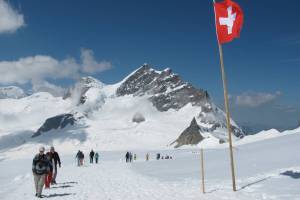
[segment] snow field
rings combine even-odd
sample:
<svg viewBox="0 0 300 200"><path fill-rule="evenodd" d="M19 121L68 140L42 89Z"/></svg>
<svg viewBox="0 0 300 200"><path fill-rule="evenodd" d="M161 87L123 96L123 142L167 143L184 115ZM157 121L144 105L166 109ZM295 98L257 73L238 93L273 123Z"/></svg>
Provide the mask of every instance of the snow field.
<svg viewBox="0 0 300 200"><path fill-rule="evenodd" d="M146 151L136 151L138 160L132 163L124 163L125 151L100 151L100 165L85 163L84 167L77 167L74 156L63 153L63 149L56 149L61 152L62 162L62 168L60 168L57 180L58 184L49 190L44 190L44 196L53 199L79 200L90 199L125 200L154 199L179 200L183 199L192 200L196 199L213 200L217 199L226 200L246 200L261 199L280 200L284 199L295 200L300 200L300 161L297 156L300 155L300 131L279 137L252 143L239 145L235 150L237 181L238 192L232 192L228 153L228 149L211 149L205 150L205 172L206 194L201 194L199 149L166 150ZM0 182L0 196L5 200L34 199L33 179L31 173L31 158L26 159L4 160L0 162L0 171L8 173L1 173ZM172 160L154 160L157 152L174 156ZM150 161L145 162L145 155L148 151L151 157ZM88 151L84 151L87 159ZM33 157L36 150L31 153Z"/></svg>

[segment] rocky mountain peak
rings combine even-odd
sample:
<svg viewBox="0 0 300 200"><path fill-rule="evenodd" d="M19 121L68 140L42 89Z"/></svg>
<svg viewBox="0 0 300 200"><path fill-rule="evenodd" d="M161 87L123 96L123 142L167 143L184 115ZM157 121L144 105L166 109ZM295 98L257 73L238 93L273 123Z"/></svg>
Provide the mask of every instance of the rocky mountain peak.
<svg viewBox="0 0 300 200"><path fill-rule="evenodd" d="M170 109L178 110L183 107L190 102L193 105L203 105L210 101L207 91L193 87L190 83L183 81L179 75L172 72L172 71L169 67L162 71L157 71L152 68L148 65L144 64L137 70L128 77L124 81L121 85L116 92L117 96L132 95L137 96L148 95L150 100L156 108L160 111L166 111Z"/></svg>
<svg viewBox="0 0 300 200"><path fill-rule="evenodd" d="M196 120L195 117L194 117L190 124L190 126L185 129L180 135L171 145L175 144L175 146L173 147L177 148L184 145L196 145L204 139L204 138L201 134L201 129L199 125L198 125Z"/></svg>

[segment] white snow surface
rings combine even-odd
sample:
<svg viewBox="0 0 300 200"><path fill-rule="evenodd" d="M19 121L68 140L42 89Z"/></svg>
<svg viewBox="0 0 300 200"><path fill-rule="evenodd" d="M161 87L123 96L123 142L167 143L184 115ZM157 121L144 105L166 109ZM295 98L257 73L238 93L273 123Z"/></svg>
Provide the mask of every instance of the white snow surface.
<svg viewBox="0 0 300 200"><path fill-rule="evenodd" d="M236 146L234 152L236 164L237 192L232 191L229 156L228 148L210 149L204 149L205 167L205 195L201 190L201 179L199 149L163 150L146 151L140 150L133 151L137 156L137 160L132 163L125 163L124 159L125 151L101 151L100 147L93 148L100 153L100 164L89 164L87 159L83 167L77 167L74 158L76 151L71 154L67 153L64 146L55 147L61 156L62 166L59 170L57 180L58 184L53 186L49 189L43 191L44 197L56 200L64 199L81 200L96 200L100 199L109 200L151 200L155 199L174 200L194 200L198 199L211 200L282 200L300 200L300 161L297 157L300 153L300 129L289 131L278 137L266 138L262 140ZM37 145L32 150L27 150L22 158L12 159L7 159L0 161L0 195L2 200L35 200L33 180L31 169L32 158L38 149ZM155 160L155 155L158 151L163 155L172 155L173 160ZM145 155L149 151L151 160L145 162ZM90 149L82 148L87 158ZM22 154L20 150L14 154Z"/></svg>

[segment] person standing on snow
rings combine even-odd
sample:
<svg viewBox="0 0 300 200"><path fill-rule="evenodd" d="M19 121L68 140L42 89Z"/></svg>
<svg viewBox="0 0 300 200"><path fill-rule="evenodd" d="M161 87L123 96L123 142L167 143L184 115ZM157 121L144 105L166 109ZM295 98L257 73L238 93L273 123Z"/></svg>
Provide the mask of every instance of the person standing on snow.
<svg viewBox="0 0 300 200"><path fill-rule="evenodd" d="M147 153L146 156L146 161L150 160L149 159L149 153Z"/></svg>
<svg viewBox="0 0 300 200"><path fill-rule="evenodd" d="M93 163L94 154L95 154L93 150L94 149L92 149L89 155L90 157L90 163Z"/></svg>
<svg viewBox="0 0 300 200"><path fill-rule="evenodd" d="M50 184L52 180L53 170L54 163L54 159L51 153L49 152L47 152L46 155L46 157L49 163L48 162L50 170L49 171L46 175L45 180L45 189L49 189L50 188Z"/></svg>
<svg viewBox="0 0 300 200"><path fill-rule="evenodd" d="M95 159L96 165L98 162L99 155L97 151L95 154Z"/></svg>
<svg viewBox="0 0 300 200"><path fill-rule="evenodd" d="M128 152L127 151L125 155L126 163L129 162L130 153Z"/></svg>
<svg viewBox="0 0 300 200"><path fill-rule="evenodd" d="M133 156L131 152L129 154L129 162L133 162L132 161Z"/></svg>
<svg viewBox="0 0 300 200"><path fill-rule="evenodd" d="M57 170L57 164L59 165L59 169L61 167L61 163L59 155L55 150L53 146L51 146L50 151L51 154L53 158L54 162L53 168L53 172L51 184L56 184Z"/></svg>
<svg viewBox="0 0 300 200"><path fill-rule="evenodd" d="M49 162L47 159L45 153L44 155L45 149L43 146L39 148L39 153L33 158L32 169L33 174L34 178L35 188L36 192L35 196L39 197L37 198L42 198L42 191L44 184L46 175L50 170Z"/></svg>

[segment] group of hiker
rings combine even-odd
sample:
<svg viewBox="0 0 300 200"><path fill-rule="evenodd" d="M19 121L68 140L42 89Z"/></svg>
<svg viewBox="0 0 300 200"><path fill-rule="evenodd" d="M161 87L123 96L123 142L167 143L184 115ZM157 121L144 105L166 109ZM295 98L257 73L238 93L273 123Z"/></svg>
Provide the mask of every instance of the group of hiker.
<svg viewBox="0 0 300 200"><path fill-rule="evenodd" d="M52 145L49 150L46 154L45 152L45 147L41 146L39 149L39 153L34 156L32 166L32 170L34 178L35 189L36 193L35 196L42 199L42 190L45 185L45 189L49 189L51 185L56 184L56 179L58 166L61 167L61 163L59 155L55 150L55 149ZM99 154L92 149L89 154L90 162L92 165L94 162L97 164L99 160ZM127 151L125 157L126 163L130 163L137 160L137 154ZM84 163L84 153L81 151L79 149L75 157L77 160L77 166L82 166ZM165 159L172 159L172 156L166 155L161 157L161 153L156 153L156 160ZM149 161L150 157L150 153L146 153L145 158L146 161Z"/></svg>
<svg viewBox="0 0 300 200"><path fill-rule="evenodd" d="M125 157L125 159L126 163L134 161L133 160L133 159L136 160L137 158L136 154L132 154L132 152L126 152Z"/></svg>
<svg viewBox="0 0 300 200"><path fill-rule="evenodd" d="M39 153L34 156L32 166L32 170L34 178L35 190L36 192L35 196L39 198L42 198L42 191L44 186L44 184L46 189L50 189L50 183L51 185L56 184L57 168L57 164L60 168L61 167L61 163L59 155L55 150L53 146L50 147L50 151L45 154L45 146L44 148L43 146L39 148Z"/></svg>
<svg viewBox="0 0 300 200"><path fill-rule="evenodd" d="M84 153L81 151L79 149L75 157L77 160L77 166L83 166L84 160ZM93 148L89 154L90 162L91 164L94 163L94 159L95 159L95 163L97 164L99 159L99 154L97 151L96 154L93 150Z"/></svg>
<svg viewBox="0 0 300 200"><path fill-rule="evenodd" d="M173 159L173 157L168 155L167 153L165 156L161 156L161 154L159 153L156 154L156 159L158 160L163 159L161 160L168 159Z"/></svg>
<svg viewBox="0 0 300 200"><path fill-rule="evenodd" d="M127 151L125 155L125 160L127 164L128 162L131 163L134 159L134 161L137 160L137 155L132 153L132 152ZM156 160L158 160L163 159L161 160L168 159L173 159L172 156L170 156L167 154L164 156L161 155L161 153L157 153L156 156ZM149 161L150 157L150 154L148 153L146 153L145 158L146 161Z"/></svg>

